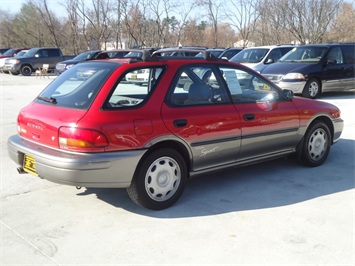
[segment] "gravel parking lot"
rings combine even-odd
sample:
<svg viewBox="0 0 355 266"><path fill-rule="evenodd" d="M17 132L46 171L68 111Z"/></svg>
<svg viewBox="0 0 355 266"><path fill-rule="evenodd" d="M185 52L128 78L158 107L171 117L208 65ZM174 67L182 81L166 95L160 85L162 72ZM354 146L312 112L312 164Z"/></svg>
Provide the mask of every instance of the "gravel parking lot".
<svg viewBox="0 0 355 266"><path fill-rule="evenodd" d="M354 115L355 93L333 93L324 95L321 100L333 103L341 108L345 126L341 140L332 147L328 159L321 167L307 168L298 164L293 158L283 159L196 178L189 181L181 199L171 208L157 212L140 208L130 201L125 189L82 189L50 183L30 175L18 175L16 165L8 158L6 144L8 136L16 133L16 117L20 108L29 103L55 76L43 78L16 76L0 74L1 108L1 220L0 265L156 265L351 265L355 265L355 122Z"/></svg>

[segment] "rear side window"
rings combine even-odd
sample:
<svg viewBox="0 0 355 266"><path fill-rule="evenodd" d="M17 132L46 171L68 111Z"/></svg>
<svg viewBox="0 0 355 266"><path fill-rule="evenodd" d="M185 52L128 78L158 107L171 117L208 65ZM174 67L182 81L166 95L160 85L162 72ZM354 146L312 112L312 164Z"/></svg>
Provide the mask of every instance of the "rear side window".
<svg viewBox="0 0 355 266"><path fill-rule="evenodd" d="M58 49L49 49L48 52L48 56L53 57L61 56L60 55L60 53Z"/></svg>
<svg viewBox="0 0 355 266"><path fill-rule="evenodd" d="M221 104L230 102L225 86L221 79L221 73L217 73L218 70L210 66L203 65L201 66L192 65L184 67L180 70L175 78L175 81L172 85L171 92L166 99L168 103L173 106L188 106L211 105Z"/></svg>
<svg viewBox="0 0 355 266"><path fill-rule="evenodd" d="M51 104L57 106L78 109L88 109L106 80L117 67L117 64L102 62L96 62L94 63L85 63L76 65L59 76L37 97L35 101L44 104Z"/></svg>
<svg viewBox="0 0 355 266"><path fill-rule="evenodd" d="M344 54L344 63L347 64L355 64L355 45L345 45L341 47L343 48L342 49Z"/></svg>
<svg viewBox="0 0 355 266"><path fill-rule="evenodd" d="M163 71L163 67L150 67L146 68L141 68L132 70L125 74L125 78L118 83L113 89L111 94L105 104L103 109L117 109L133 107L137 107L144 103L149 97L156 86Z"/></svg>

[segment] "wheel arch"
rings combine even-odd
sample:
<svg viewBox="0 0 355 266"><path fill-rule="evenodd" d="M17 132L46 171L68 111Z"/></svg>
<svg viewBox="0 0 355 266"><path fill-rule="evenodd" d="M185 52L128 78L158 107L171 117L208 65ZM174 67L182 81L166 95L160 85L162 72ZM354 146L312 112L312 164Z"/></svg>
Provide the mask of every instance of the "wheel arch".
<svg viewBox="0 0 355 266"><path fill-rule="evenodd" d="M137 168L136 166L136 171L145 159L153 152L161 148L170 148L175 150L179 152L185 161L188 172L189 173L191 169L192 161L192 155L185 143L180 143L182 142L172 139L170 140L162 140L151 145L142 157L139 162Z"/></svg>
<svg viewBox="0 0 355 266"><path fill-rule="evenodd" d="M324 122L328 127L330 131L331 137L331 143L333 143L334 135L334 128L333 124L331 120L328 116L322 115L324 116L319 116L312 120L312 122L307 126L307 130L314 124L317 122Z"/></svg>
<svg viewBox="0 0 355 266"><path fill-rule="evenodd" d="M334 134L334 128L333 124L331 120L328 116L323 115L321 116L315 117L307 126L303 136L301 140L297 145L298 157L301 155L304 141L304 137L309 129L311 127L316 123L321 122L325 123L328 127L331 135L331 144L333 144Z"/></svg>

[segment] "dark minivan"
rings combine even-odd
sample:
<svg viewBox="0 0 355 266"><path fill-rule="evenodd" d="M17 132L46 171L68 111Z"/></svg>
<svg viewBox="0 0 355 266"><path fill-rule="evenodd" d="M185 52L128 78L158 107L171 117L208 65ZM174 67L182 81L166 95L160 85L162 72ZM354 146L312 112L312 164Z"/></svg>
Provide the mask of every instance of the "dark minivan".
<svg viewBox="0 0 355 266"><path fill-rule="evenodd" d="M336 43L331 44L320 44L304 45L295 47L281 58L278 62L270 65L260 73L271 80L283 89L287 89L291 90L296 94L300 94L305 97L313 99L319 97L322 93L330 91L343 91L355 89L355 43Z"/></svg>

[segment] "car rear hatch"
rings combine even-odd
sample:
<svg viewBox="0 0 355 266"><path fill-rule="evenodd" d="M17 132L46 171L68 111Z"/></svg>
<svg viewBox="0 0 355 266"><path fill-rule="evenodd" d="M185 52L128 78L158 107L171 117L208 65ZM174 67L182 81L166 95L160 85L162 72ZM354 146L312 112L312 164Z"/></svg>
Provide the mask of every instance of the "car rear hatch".
<svg viewBox="0 0 355 266"><path fill-rule="evenodd" d="M59 131L61 127L75 127L80 119L86 114L86 110L80 110L60 107L53 105L47 105L35 102L33 102L21 110L18 117L18 129L19 133L22 137L40 144L55 148L59 148Z"/></svg>
<svg viewBox="0 0 355 266"><path fill-rule="evenodd" d="M103 146L107 144L107 139L101 134L94 129L84 129L78 128L78 123L88 111L94 100L99 93L103 85L113 71L117 68L117 64L105 62L91 62L89 63L81 63L66 71L46 87L34 101L20 111L18 118L19 133L22 137L41 144L55 148L68 149L75 151L97 151L101 150Z"/></svg>

